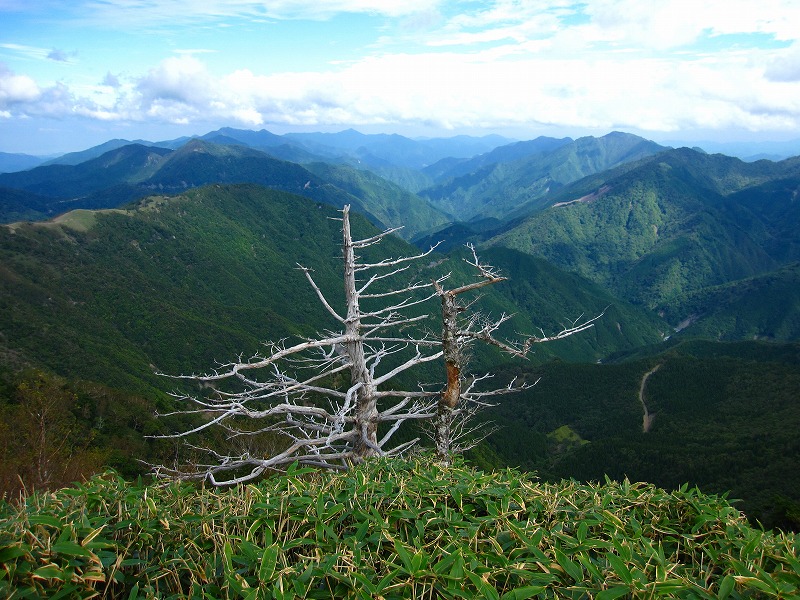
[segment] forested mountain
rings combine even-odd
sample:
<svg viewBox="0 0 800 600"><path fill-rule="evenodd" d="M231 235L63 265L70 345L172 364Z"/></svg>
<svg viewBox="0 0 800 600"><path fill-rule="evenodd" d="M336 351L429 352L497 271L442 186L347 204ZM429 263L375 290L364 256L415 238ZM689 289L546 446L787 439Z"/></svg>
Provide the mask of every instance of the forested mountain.
<svg viewBox="0 0 800 600"><path fill-rule="evenodd" d="M720 155L710 155L687 149L676 149L578 181L558 193L548 197L549 207L533 212L487 242L542 256L567 270L577 272L604 285L615 294L668 315L673 326L702 316L687 304L684 314L677 310L690 295L699 303L697 294L706 289L769 273L798 260L798 214L795 200L800 184L797 175L800 161L792 159L778 163L766 161L748 163ZM782 275L765 280L777 285ZM795 305L786 309L793 316L799 308ZM733 332L720 332L721 337L733 337ZM769 328L752 334L769 335Z"/></svg>
<svg viewBox="0 0 800 600"><path fill-rule="evenodd" d="M742 342L731 344L688 341L645 358L601 365L553 362L523 373L516 364L498 372L500 376L542 377L533 389L506 398L490 415L503 428L489 439L488 447L476 449L473 457L484 466L511 464L535 471L545 480L573 477L590 481L602 481L606 475L616 480L649 481L671 490L688 481L710 492L729 494L747 514L769 527L800 528L800 481L794 476L800 451L800 407L796 397L800 387L800 346Z"/></svg>
<svg viewBox="0 0 800 600"><path fill-rule="evenodd" d="M164 156L170 153L169 149L149 147L137 144L126 145L84 162L74 165L45 165L26 171L0 175L0 185L54 198L54 204L90 194L114 186L122 184L132 185L144 180L155 171Z"/></svg>
<svg viewBox="0 0 800 600"><path fill-rule="evenodd" d="M321 178L299 164L276 159L258 150L242 146L214 144L195 139L187 142L176 150L137 144L126 145L77 165L47 165L23 172L0 174L0 191L4 187L17 192L0 192L0 221L11 222L21 215L20 204L26 204L31 208L24 214L27 219L44 219L78 208L115 208L152 193L175 193L209 183L255 183L279 190L292 192L339 207L350 203L382 226L405 226L403 234L409 237L445 222L446 217L420 199L412 196L386 181L368 184L370 174L353 177L350 168L331 165L324 169L331 181ZM387 194L399 200L387 209ZM335 181L345 182L346 190L336 186Z"/></svg>
<svg viewBox="0 0 800 600"><path fill-rule="evenodd" d="M313 267L316 281L334 296L341 293L338 209L347 203L364 216L354 223L360 233L402 225L401 234L427 250L430 242L446 239L423 269L406 275L425 280L450 271L454 280L469 281L464 241L475 241L481 258L509 279L485 290L478 304L488 315L515 314L501 334L553 333L581 316L603 315L593 328L579 336L540 346L528 361L511 361L494 349L475 347L472 367L540 384L520 395L505 397L485 415L503 425L502 431L476 450L472 459L485 466L522 465L550 478L624 476L672 486L688 481L743 496L747 509L766 523L794 527L800 493L787 475L800 453L789 433L798 422L797 343L800 338L800 158L750 163L685 148L669 149L628 134L615 133L599 138L546 138L512 143L500 137L422 140L357 133L276 135L225 128L194 139L150 144L109 142L108 151L88 158L96 149L27 171L0 174L0 299L0 417L11 423L21 419L23 402L39 388L58 398L78 398L69 409L70 438L85 439L86 464L111 464L135 474L135 452L165 453L171 449L133 440L167 426L151 416L174 382L154 374L199 372L240 354L252 355L264 340L312 334L329 326L329 316L296 266ZM394 238L380 250L394 256L417 252L403 240ZM440 368L431 366L419 375L421 380L440 382ZM645 407L651 414L649 431L642 431ZM774 343L722 344L755 339ZM127 449L112 457L109 446Z"/></svg>
<svg viewBox="0 0 800 600"><path fill-rule="evenodd" d="M141 433L163 431L171 422L152 417L156 406L165 407L164 392L174 389L176 381L155 374L156 370L175 375L210 370L220 362L255 354L265 340L295 339L335 325L298 269L298 263L314 269L314 278L334 302L342 294L340 232L335 207L259 186L214 184L171 196L150 196L130 208L71 212L51 222L17 223L0 227L0 415L28 433L23 406L35 389L56 399L80 398L81 403L52 409L53 417L70 426L64 433L70 456L85 466L104 460L128 473L135 473L137 453L169 453L169 444L141 440ZM490 251L486 257L516 280L493 288L481 300L489 314L525 310L509 323L508 334L558 331L565 321L606 311L607 319L588 335L544 347L532 357L536 364L557 356L571 360L594 361L612 351L630 350L659 341L665 327L659 320L610 296L597 286L536 259L508 250ZM447 271L462 279L471 273L459 256L437 256L414 277L424 282ZM27 468L27 452L13 444L5 447L7 467ZM414 254L416 249L393 237L380 250L390 256ZM476 355L477 365L488 368L497 361L497 354L482 350ZM354 227L359 235L377 231L364 219L355 219ZM414 376L440 382L440 368L433 367ZM25 369L42 369L66 379L58 381ZM0 473L14 487L18 480L12 471ZM438 302L429 302L428 312L438 314ZM435 318L423 326L436 330Z"/></svg>
<svg viewBox="0 0 800 600"><path fill-rule="evenodd" d="M449 138L412 139L396 134L380 134L366 135L351 129L336 133L300 133L286 134L287 138L300 143L315 152L325 155L337 154L341 157L348 156L364 163L370 167L389 166L422 169L428 165L447 157L466 158L486 152L511 141L500 136L494 135L479 138L467 136L457 136Z"/></svg>
<svg viewBox="0 0 800 600"><path fill-rule="evenodd" d="M43 219L48 213L52 206L53 199L49 197L39 195L22 190L0 187L0 204L5 219L10 222L28 220L34 221Z"/></svg>
<svg viewBox="0 0 800 600"><path fill-rule="evenodd" d="M172 149L176 147L167 142L161 143L155 143L142 140L131 141L123 139L114 139L82 151L71 152L43 162L41 166L56 165L77 165L99 157L109 152L127 146L134 145Z"/></svg>
<svg viewBox="0 0 800 600"><path fill-rule="evenodd" d="M425 173L429 175L438 183L442 181L466 175L492 165L511 162L536 155L542 155L574 141L570 138L563 138L559 139L541 136L533 140L512 143L500 146L490 151L467 158L448 157L422 169Z"/></svg>
<svg viewBox="0 0 800 600"><path fill-rule="evenodd" d="M42 158L20 153L12 153L0 152L0 173L20 171L32 168L37 166L44 162Z"/></svg>
<svg viewBox="0 0 800 600"><path fill-rule="evenodd" d="M800 339L800 263L795 262L778 270L716 286L711 286L689 294L674 303L664 306L662 313L667 322L676 323L683 337L695 337L726 340L761 339L787 341Z"/></svg>
<svg viewBox="0 0 800 600"><path fill-rule="evenodd" d="M253 185L228 186L213 185L171 197L155 196L141 201L132 210L75 211L51 223L20 223L0 228L2 307L0 329L6 349L33 365L44 365L64 376L74 375L113 385L132 387L137 380L156 387L166 382L153 376L151 364L168 373L189 372L231 358L239 352L254 353L261 341L326 328L328 317L296 267L297 263L313 267L319 282L337 295L342 283L337 273L340 237L333 207ZM487 297L488 304L512 312L520 309L514 297L536 309L517 324L522 329L538 326L552 329L581 313L598 314L613 303L609 320L592 335L565 345L555 353L575 359L593 360L608 353L658 341L664 324L619 302L596 286L535 259L507 251L489 253L497 267L519 275L511 286L497 286ZM413 254L415 250L398 242L385 250L394 254Z"/></svg>
<svg viewBox="0 0 800 600"><path fill-rule="evenodd" d="M454 216L455 220L466 221L490 217L503 219L519 209L539 206L538 201L565 185L592 174L605 171L621 164L654 154L664 149L655 143L633 135L615 132L599 138L585 137L574 141L552 140L540 138L521 149L523 154L533 149L533 153L516 159L516 152L498 150L474 163L477 169L445 180L433 187L419 191L420 195L442 210ZM511 150L519 149L517 144Z"/></svg>

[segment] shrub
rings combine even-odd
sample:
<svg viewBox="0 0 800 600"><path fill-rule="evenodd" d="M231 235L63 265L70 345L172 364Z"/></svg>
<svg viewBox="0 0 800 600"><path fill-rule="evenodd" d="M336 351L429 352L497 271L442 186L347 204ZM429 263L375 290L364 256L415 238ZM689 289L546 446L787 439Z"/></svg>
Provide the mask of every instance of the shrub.
<svg viewBox="0 0 800 600"><path fill-rule="evenodd" d="M28 497L22 504L0 506L0 593L10 597L138 597L259 598L419 597L472 598L692 598L796 597L800 579L795 535L755 530L726 499L683 487L673 492L630 481L583 485L570 480L548 485L515 470L487 474L459 464L444 469L423 456L414 460L375 460L343 474L322 474L299 468L252 485L225 490L197 488L185 483L162 487L128 483L111 472L74 487Z"/></svg>

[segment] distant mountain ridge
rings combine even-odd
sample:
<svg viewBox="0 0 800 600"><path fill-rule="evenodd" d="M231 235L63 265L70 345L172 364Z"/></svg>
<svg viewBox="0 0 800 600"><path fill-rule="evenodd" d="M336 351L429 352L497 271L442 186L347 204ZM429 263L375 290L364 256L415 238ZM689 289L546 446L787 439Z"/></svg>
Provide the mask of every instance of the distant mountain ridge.
<svg viewBox="0 0 800 600"><path fill-rule="evenodd" d="M125 145L76 165L45 165L25 172L0 174L0 220L9 221L21 213L17 206L24 202L19 198L19 192L27 192L39 198L30 204L38 207L37 214L28 214L27 218L48 218L76 208L115 208L153 193L175 193L210 183L254 183L298 194L340 207L347 203L370 215L376 223L385 226L405 226L406 235L410 236L445 222L446 217L423 201L386 182L381 191L394 190L393 195L404 198L390 211L386 211L384 199L357 186L350 186L346 191L319 177L300 164L276 159L258 150L246 146L214 144L193 138L174 151L159 146ZM327 170L333 179L338 167L332 166ZM17 190L3 194L2 188ZM52 199L48 204L42 197Z"/></svg>
<svg viewBox="0 0 800 600"><path fill-rule="evenodd" d="M0 152L0 173L21 171L36 167L43 163L46 159L21 153L10 153Z"/></svg>
<svg viewBox="0 0 800 600"><path fill-rule="evenodd" d="M213 184L170 196L154 195L125 210L73 211L52 222L0 225L0 357L15 354L34 364L43 364L65 376L77 376L113 385L165 388L174 384L154 377L151 364L171 374L212 367L217 360L229 360L240 352L254 353L263 340L306 334L329 326L329 316L296 268L297 262L314 269L315 280L333 298L342 293L338 256L341 252L336 209L328 204L251 184ZM531 332L538 326L557 330L562 318L575 318L583 311L596 315L612 304L608 317L592 336L551 349L555 355L593 360L612 352L657 342L664 330L663 322L613 298L599 287L536 259L500 248L487 254L496 265L518 279L513 286L498 286L484 297L491 310L513 312L520 308L514 297L523 288L527 303L536 303L535 314L527 310L514 324ZM468 270L457 255L450 268L440 265L446 257L438 255L415 276L426 281L446 269L458 274ZM394 236L382 244L380 257L410 255L417 250ZM353 225L366 236L377 231L360 216ZM541 356L553 356L548 349Z"/></svg>
<svg viewBox="0 0 800 600"><path fill-rule="evenodd" d="M737 283L764 277L757 289L781 285L788 266L800 260L800 203L795 201L800 189L800 157L778 162L749 162L686 148L670 149L633 135L615 131L600 138L541 138L517 143L500 137L415 140L395 135L368 135L355 131L277 135L270 132L224 128L196 138L134 145L118 139L68 158L73 161L112 147L105 153L76 164L50 164L20 172L0 174L0 221L47 219L77 208L100 209L121 207L152 194L176 194L207 184L251 183L304 196L337 207L350 204L380 227L403 227L400 234L424 247L443 240L442 250L449 251L469 241L510 248L542 258L600 284L617 297L660 313L685 336L694 331L710 335L701 322L713 314L717 325L733 321L718 316L745 307L736 294L704 293L708 289L736 289ZM770 328L737 326L717 333L724 338L752 330L752 335L772 336ZM704 297L731 304L701 311ZM799 308L790 302L781 321L791 322ZM795 336L793 326L776 327L777 336ZM764 322L755 315L740 322ZM681 325L688 321L696 324L690 329Z"/></svg>
<svg viewBox="0 0 800 600"><path fill-rule="evenodd" d="M721 155L709 155L684 148L671 150L580 180L547 198L549 207L530 211L524 219L507 224L506 230L486 242L542 256L568 270L575 271L606 286L619 296L668 313L674 325L691 316L675 314L674 304L703 289L772 272L800 259L800 215L796 201L800 186L800 159L789 159L776 164L768 161L749 163ZM794 314L800 307L793 305Z"/></svg>
<svg viewBox="0 0 800 600"><path fill-rule="evenodd" d="M581 178L663 151L664 147L639 137L618 132L614 132L600 138L587 137L576 140L552 140L544 138L523 145L517 144L505 152L499 149L480 159L475 159L471 166L478 168L465 174L453 176L433 187L420 191L419 195L429 200L434 206L454 216L456 220L463 221L491 217L502 219L521 207L533 205L556 190ZM455 168L451 171L456 174L462 172L462 168Z"/></svg>

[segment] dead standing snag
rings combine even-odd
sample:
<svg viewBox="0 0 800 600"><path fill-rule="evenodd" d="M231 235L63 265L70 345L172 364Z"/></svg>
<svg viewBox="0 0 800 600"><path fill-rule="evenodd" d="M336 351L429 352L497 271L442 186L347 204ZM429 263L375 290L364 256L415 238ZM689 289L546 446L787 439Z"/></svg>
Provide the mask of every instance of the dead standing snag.
<svg viewBox="0 0 800 600"><path fill-rule="evenodd" d="M515 356L525 357L533 344L569 336L592 326L597 317L573 324L554 336L529 337L518 343L500 341L493 335L510 316L489 320L458 301L460 295L505 280L490 266L481 264L471 245L473 260L466 262L478 271L479 280L447 291L443 286L448 275L431 282L387 287L414 262L429 255L434 248L413 256L365 262L358 252L381 241L396 230L388 230L368 238L352 240L348 205L342 210L344 311L337 311L316 282L309 268L297 265L336 324L332 330L290 345L286 340L268 343L266 353L220 366L209 374L176 376L214 388L210 396L175 394L176 398L195 404L196 409L179 412L201 414L206 421L193 429L161 437L184 438L212 427L222 427L231 440L252 439L262 433L276 434L284 444L273 452L252 451L248 445L236 456L200 447L213 461L184 470L159 466L154 469L159 475L185 479L205 479L215 485L231 485L251 480L270 470L282 470L295 463L329 469L343 469L374 456L398 455L414 445L414 439L390 448L389 441L406 420L436 419L433 436L439 461L448 462L452 453L462 451L472 431L468 425L471 416L487 403L486 398L526 388L527 383L481 392L479 385L491 376L465 377L465 350L474 339L493 345ZM401 373L444 356L447 383L442 391L392 389L389 383ZM442 338L415 333L427 314L411 314L408 310L438 296L442 302ZM427 295L418 292L432 287L435 291ZM368 309L361 305L374 303L379 306Z"/></svg>
<svg viewBox="0 0 800 600"><path fill-rule="evenodd" d="M502 341L495 337L495 332L512 316L504 314L493 320L470 310L472 303L465 305L460 303L458 297L466 293L507 280L491 266L481 263L472 244L468 246L472 253L472 261L465 259L467 263L476 270L479 280L450 290L444 289L440 280L432 283L442 302L442 347L445 365L446 385L439 398L433 431L433 437L437 458L440 462L449 463L452 454L461 452L473 446L489 434L492 430L484 431L479 437L474 435L481 425L470 427L467 422L483 407L489 405L486 398L524 389L536 384L515 384L514 380L507 387L486 391L478 391L475 385L491 376L465 377L466 360L465 351L473 340L479 340L514 356L525 358L534 344L565 338L590 328L602 314L587 320L578 319L554 335L528 336L517 342Z"/></svg>
<svg viewBox="0 0 800 600"><path fill-rule="evenodd" d="M337 311L314 280L311 269L298 266L339 329L290 345L283 341L267 344L268 352L222 366L210 374L178 377L206 384L225 381L239 383L244 390L232 392L218 391L209 398L178 394L177 398L194 403L198 411L209 419L197 428L165 437L184 437L216 425L224 427L233 439L270 431L287 440L286 448L269 456L258 456L246 451L236 457L205 449L214 461L187 471L157 466L156 471L164 476L208 480L217 486L252 480L268 470L283 469L295 462L330 469L344 469L371 456L400 454L417 440L391 447L387 446L394 434L405 421L432 418L437 392L420 389L415 391L396 390L384 385L401 373L442 356L439 340L407 333L407 326L425 319L427 315L410 315L409 309L432 298L432 294L420 298L415 292L432 284L413 283L396 288L377 290L377 284L405 271L410 263L429 255L431 250L412 256L367 263L357 254L395 231L391 229L366 239L352 240L349 206L343 207L342 216L345 310ZM266 423L261 428L241 427L240 418ZM347 385L339 387L331 383L345 376ZM382 304L374 309L361 306L372 301ZM382 436L378 436L380 423L388 425Z"/></svg>

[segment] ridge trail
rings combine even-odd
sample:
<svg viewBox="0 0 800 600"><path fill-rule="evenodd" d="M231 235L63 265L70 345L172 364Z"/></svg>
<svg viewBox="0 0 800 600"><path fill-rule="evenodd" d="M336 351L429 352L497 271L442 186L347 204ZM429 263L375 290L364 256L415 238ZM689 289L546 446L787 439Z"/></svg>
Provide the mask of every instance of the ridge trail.
<svg viewBox="0 0 800 600"><path fill-rule="evenodd" d="M639 391L639 399L642 405L643 413L642 432L647 433L650 431L655 415L650 413L646 404L644 397L644 392L648 378L657 371L662 365L658 364L645 374L642 378Z"/></svg>

